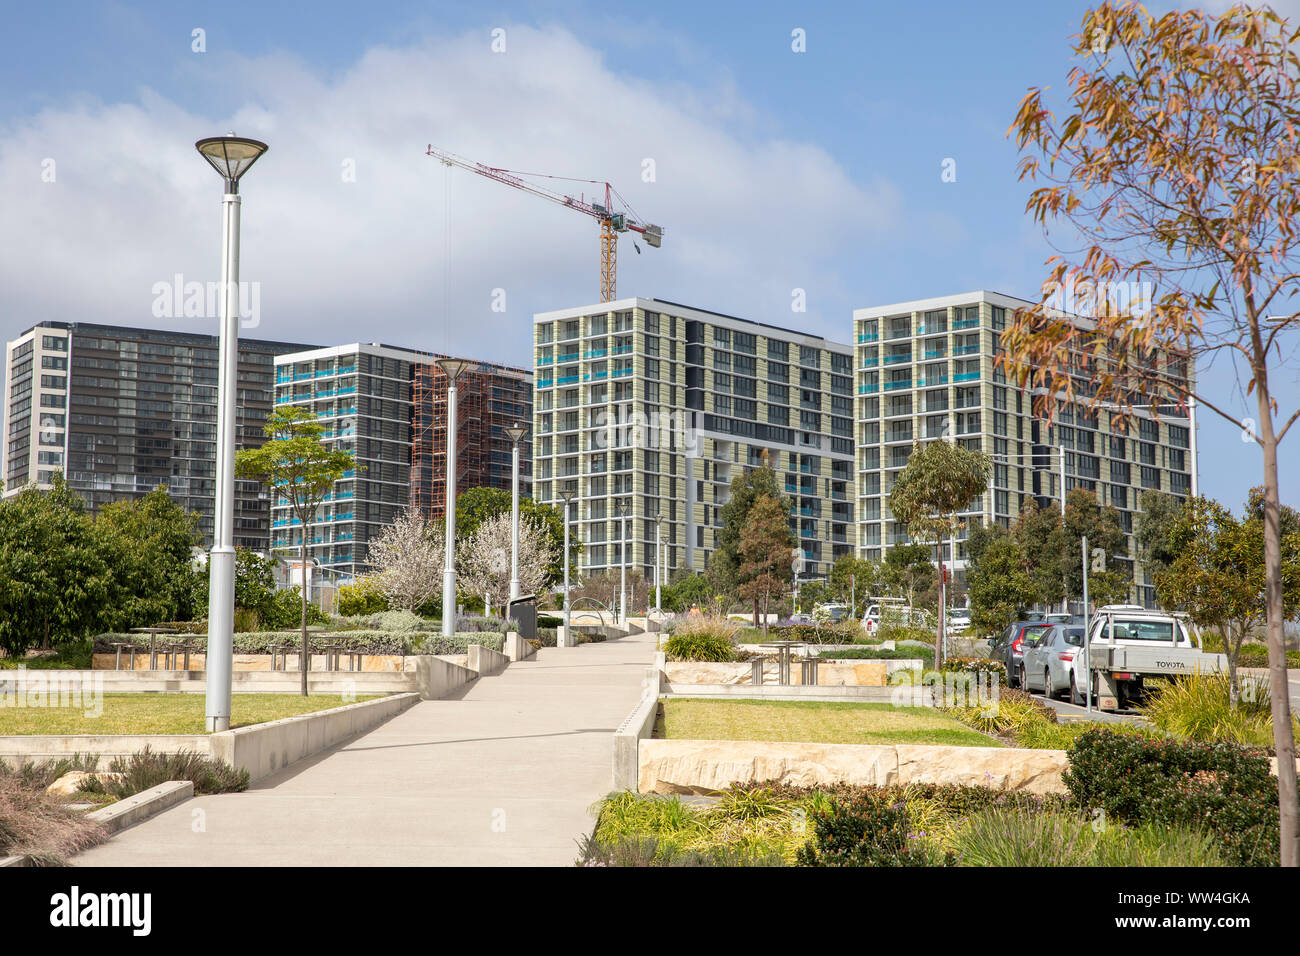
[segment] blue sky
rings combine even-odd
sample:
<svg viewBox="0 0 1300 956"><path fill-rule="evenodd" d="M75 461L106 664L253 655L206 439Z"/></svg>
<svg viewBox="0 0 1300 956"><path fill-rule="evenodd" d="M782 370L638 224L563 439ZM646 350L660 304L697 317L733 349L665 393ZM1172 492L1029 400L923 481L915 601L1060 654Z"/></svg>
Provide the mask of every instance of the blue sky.
<svg viewBox="0 0 1300 956"><path fill-rule="evenodd" d="M379 341L526 364L532 312L596 301L599 259L595 225L584 217L436 163L422 154L427 142L493 165L612 181L644 217L665 227L664 249L638 254L621 244L619 294L662 297L849 340L852 308L984 288L1030 297L1041 283L1048 246L1022 213L1027 189L1016 181L1016 150L1005 134L1020 98L1031 84L1061 89L1069 66L1066 50L1086 5L1060 2L887 4L327 3L72 3L10 7L0 65L0 205L11 225L0 238L0 333L7 337L43 318L214 330L215 320L158 318L151 309L157 282L217 278L220 183L191 150L194 139L235 129L272 145L244 185L244 279L261 284L258 336L300 342ZM1207 415L1201 427L1202 491L1236 507L1260 474L1259 450ZM1300 433L1284 444L1283 499L1300 507ZM1284 408L1300 402L1294 369L1278 385ZM1237 388L1226 368L1208 379L1221 395ZM807 293L807 314L790 314L794 288ZM941 163L956 160L957 182L941 181ZM492 53L492 30L505 29L506 50ZM806 53L790 49L795 28L806 32ZM496 289L507 293L505 313L490 311ZM646 158L655 162L655 181L641 179ZM48 159L58 171L54 183L40 178ZM194 29L203 29L204 52L192 50Z"/></svg>

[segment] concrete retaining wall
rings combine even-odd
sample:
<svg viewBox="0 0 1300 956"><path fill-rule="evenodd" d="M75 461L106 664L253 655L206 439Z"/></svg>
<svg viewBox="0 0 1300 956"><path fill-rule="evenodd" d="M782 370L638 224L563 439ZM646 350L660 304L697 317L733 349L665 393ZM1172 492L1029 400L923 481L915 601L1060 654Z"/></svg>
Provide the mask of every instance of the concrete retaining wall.
<svg viewBox="0 0 1300 956"><path fill-rule="evenodd" d="M476 644L471 644L468 649L468 669L474 671L480 676L489 676L502 672L512 660L505 655Z"/></svg>
<svg viewBox="0 0 1300 956"><path fill-rule="evenodd" d="M112 834L144 820L192 797L194 793L194 785L191 780L165 782L105 807L87 814L87 818L102 825Z"/></svg>
<svg viewBox="0 0 1300 956"><path fill-rule="evenodd" d="M534 657L537 649L517 632L511 632L506 635L503 646L503 654L512 662L523 660ZM561 625L557 630L563 630Z"/></svg>
<svg viewBox="0 0 1300 956"><path fill-rule="evenodd" d="M253 782L298 761L369 730L415 704L421 696L413 693L398 695L296 717L292 717L214 734L209 737L211 755L228 763L237 770L247 769Z"/></svg>
<svg viewBox="0 0 1300 956"><path fill-rule="evenodd" d="M974 785L1042 794L1066 792L1060 776L1067 764L1065 751L985 747L960 747L905 745L860 745L737 741L641 739L638 750L638 790L644 793L713 793L737 783L775 781L800 786L826 786L841 782L859 785L886 785L920 783Z"/></svg>
<svg viewBox="0 0 1300 956"><path fill-rule="evenodd" d="M918 659L894 660L868 659L822 659L817 664L817 685L825 686L887 687L895 675L902 671L922 671L925 663ZM699 684L752 685L752 664L747 662L665 662L663 666L664 679L672 685ZM778 664L773 660L764 662L762 672L764 685L776 685L778 678ZM800 686L802 681L802 670L797 660L791 663L790 672L791 686Z"/></svg>
<svg viewBox="0 0 1300 956"><path fill-rule="evenodd" d="M640 758L640 747L652 734L658 709L659 696L657 690L647 686L639 703L615 731L613 761L613 791L637 790Z"/></svg>

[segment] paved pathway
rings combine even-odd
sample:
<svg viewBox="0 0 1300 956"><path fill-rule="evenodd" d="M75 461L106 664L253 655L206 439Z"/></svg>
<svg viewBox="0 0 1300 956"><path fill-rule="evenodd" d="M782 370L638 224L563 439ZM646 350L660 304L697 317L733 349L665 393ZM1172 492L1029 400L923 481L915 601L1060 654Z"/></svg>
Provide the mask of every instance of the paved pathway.
<svg viewBox="0 0 1300 956"><path fill-rule="evenodd" d="M576 857L576 841L593 826L587 809L612 787L612 732L635 705L654 647L653 635L640 635L614 642L541 650L534 659L510 665L501 675L477 679L457 698L421 702L360 738L266 778L246 793L199 797L168 810L76 858L77 865L277 866L282 865L570 865Z"/></svg>

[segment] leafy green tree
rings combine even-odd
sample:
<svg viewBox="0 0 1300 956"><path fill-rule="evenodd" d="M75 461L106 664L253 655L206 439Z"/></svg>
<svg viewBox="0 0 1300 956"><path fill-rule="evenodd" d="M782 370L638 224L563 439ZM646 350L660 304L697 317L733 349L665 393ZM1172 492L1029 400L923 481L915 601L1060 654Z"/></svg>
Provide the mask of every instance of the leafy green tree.
<svg viewBox="0 0 1300 956"><path fill-rule="evenodd" d="M1132 584L1131 565L1114 560L1125 546L1126 538L1120 524L1119 513L1112 505L1100 505L1094 492L1078 487L1067 494L1064 533L1065 549L1060 559L1068 595L1075 599L1083 599L1082 537L1087 536L1089 550L1095 554L1099 549L1103 557L1100 564L1092 567L1089 573L1089 599L1096 605L1124 602L1129 596Z"/></svg>
<svg viewBox="0 0 1300 956"><path fill-rule="evenodd" d="M693 607L707 608L714 594L713 583L707 574L695 573L685 569L680 569L673 575L669 585L662 590L662 602L665 609L673 612L682 613Z"/></svg>
<svg viewBox="0 0 1300 956"><path fill-rule="evenodd" d="M270 627L269 619L277 599L275 580L276 561L247 548L237 547L235 554L235 605L237 609L253 612L262 626ZM208 569L204 566L195 572L192 604L196 614L206 615L207 611L210 579Z"/></svg>
<svg viewBox="0 0 1300 956"><path fill-rule="evenodd" d="M193 550L201 540L197 515L189 514L171 499L163 485L139 499L111 503L102 508L96 520L96 528L103 540L115 580L112 608L115 616L114 629L122 630L138 626L150 626L163 621L189 620L194 614Z"/></svg>
<svg viewBox="0 0 1300 956"><path fill-rule="evenodd" d="M967 572L968 590L970 600L972 625L979 634L994 634L1007 627L1021 616L1035 601L1037 590L1034 580L1029 571L1029 561L1021 545L1010 534L992 535L981 551L977 560L973 558Z"/></svg>
<svg viewBox="0 0 1300 956"><path fill-rule="evenodd" d="M1189 498L1169 534L1169 546L1176 557L1157 574L1157 586L1178 607L1187 611L1196 625L1218 629L1223 639L1228 664L1230 706L1235 709L1240 698L1237 663L1244 640L1267 621L1265 580L1263 510L1256 505L1259 489L1253 489L1242 521L1219 503L1205 498ZM1291 526L1281 540L1283 562L1284 612L1293 617L1300 608L1300 520L1292 509L1286 508L1291 514L1283 521Z"/></svg>
<svg viewBox="0 0 1300 956"><path fill-rule="evenodd" d="M986 524L981 522L974 524L969 528L965 543L967 561L972 565L977 564L981 559L987 548L997 541L1011 536L1010 530L997 522Z"/></svg>
<svg viewBox="0 0 1300 956"><path fill-rule="evenodd" d="M749 510L743 530L740 549L741 558L739 594L754 603L755 625L759 624L759 608L761 603L763 628L766 632L767 616L772 600L780 600L789 588L793 574L790 555L795 543L794 536L789 527L788 509L780 498L772 495L760 495Z"/></svg>
<svg viewBox="0 0 1300 956"><path fill-rule="evenodd" d="M986 491L991 462L983 453L968 449L953 442L939 440L923 445L916 443L906 466L898 476L889 497L889 507L896 520L904 526L910 539L919 544L933 545L937 549L941 571L939 593L938 634L936 664L941 664L945 654L943 621L946 610L943 570L943 544L954 538L961 524L958 513L968 508L975 499Z"/></svg>
<svg viewBox="0 0 1300 956"><path fill-rule="evenodd" d="M860 619L865 610L870 596L878 591L881 585L883 571L879 562L860 558L850 554L842 556L833 565L830 577L830 587L835 598L847 604L852 600L856 602L850 614L856 619Z"/></svg>
<svg viewBox="0 0 1300 956"><path fill-rule="evenodd" d="M290 405L279 408L269 416L263 428L268 440L259 448L241 450L236 453L236 474L241 477L261 480L271 485L275 494L288 503L301 525L300 559L305 572L307 563L309 527L324 498L346 471L355 467L355 459L351 451L341 451L322 442L324 428L309 410L301 406ZM302 661L310 661L310 653L307 630L309 618L306 592L304 588L300 597L300 609ZM303 666L301 676L301 695L308 696L307 667Z"/></svg>
<svg viewBox="0 0 1300 956"><path fill-rule="evenodd" d="M338 613L347 616L379 613L390 609L388 601L377 575L371 574L358 577L352 585L344 585L339 588L338 603Z"/></svg>
<svg viewBox="0 0 1300 956"><path fill-rule="evenodd" d="M937 573L932 561L932 550L926 545L911 543L894 545L887 550L883 564L881 579L887 589L893 594L906 600L909 608L914 606L918 598L935 586Z"/></svg>
<svg viewBox="0 0 1300 956"><path fill-rule="evenodd" d="M715 590L735 592L743 579L740 570L744 560L741 550L741 541L749 512L759 498L765 496L776 498L786 510L787 520L792 506L789 498L784 494L773 469L766 465L743 472L732 477L729 500L721 509L722 526L716 532L715 549L710 558L709 569L715 580ZM794 548L793 534L790 550Z"/></svg>
<svg viewBox="0 0 1300 956"><path fill-rule="evenodd" d="M1162 492L1149 490L1142 493L1139 500L1139 513L1135 516L1133 529L1137 560L1144 566L1148 580L1154 581L1162 571L1166 571L1178 555L1171 541L1174 529L1184 507L1183 500ZM1163 604L1168 602L1157 586L1157 594Z"/></svg>
<svg viewBox="0 0 1300 956"><path fill-rule="evenodd" d="M1012 535L1025 553L1034 584L1037 602L1048 606L1059 605L1065 598L1065 579L1062 562L1066 553L1066 542L1060 511L1053 507L1040 508L1033 497L1027 497L1022 506L1021 512L1012 527Z"/></svg>
<svg viewBox="0 0 1300 956"><path fill-rule="evenodd" d="M104 540L86 511L84 501L68 488L61 472L55 472L48 492L31 486L0 502L0 650L18 657L37 644L46 647L82 639L110 626L113 619L111 600L115 590L115 574L105 556Z"/></svg>
<svg viewBox="0 0 1300 956"><path fill-rule="evenodd" d="M458 494L456 502L456 534L459 543L470 540L484 523L499 515L511 513L511 493L503 489L477 487ZM564 508L562 502L554 507L520 495L520 518L521 528L526 518L538 522L545 531L550 548L556 557L549 570L551 580L563 578L564 530ZM570 573L576 578L583 546L576 536L577 529L576 520L576 503L572 514L575 522L570 529Z"/></svg>

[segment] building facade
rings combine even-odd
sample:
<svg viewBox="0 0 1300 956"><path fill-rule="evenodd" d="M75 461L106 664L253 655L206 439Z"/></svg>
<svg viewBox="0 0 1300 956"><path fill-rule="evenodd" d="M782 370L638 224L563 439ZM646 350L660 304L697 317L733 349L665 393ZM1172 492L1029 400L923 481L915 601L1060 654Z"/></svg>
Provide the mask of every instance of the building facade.
<svg viewBox="0 0 1300 956"><path fill-rule="evenodd" d="M535 401L534 484L537 499L563 507L560 491L576 492L573 516L577 538L584 543L583 568L587 573L618 570L624 561L653 580L658 535L667 571L707 569L733 476L765 464L773 466L793 504L790 524L801 544L804 576L824 576L839 555L853 553L853 440L852 347L779 327L654 299L632 298L535 315L534 320Z"/></svg>
<svg viewBox="0 0 1300 956"><path fill-rule="evenodd" d="M416 506L429 517L441 517L445 500L446 432L446 382L432 353L385 345L356 343L282 355L275 362L275 405L301 405L309 408L326 428L325 441L354 454L358 465L338 481L307 529L309 555L332 580L345 582L368 570L369 544L409 506ZM527 371L479 362L470 366L458 381L458 423L457 488L510 487L510 443L502 429L513 421L531 420L531 375ZM304 530L286 501L279 499L273 505L271 548L297 553ZM521 480L521 494L528 495L529 485ZM523 460L531 454L525 438Z"/></svg>
<svg viewBox="0 0 1300 956"><path fill-rule="evenodd" d="M1061 508L1065 492L1083 487L1118 510L1129 548L1120 560L1133 564L1133 524L1143 491L1160 491L1180 497L1196 493L1196 463L1193 459L1195 421L1185 412L1165 405L1157 416L1147 409L1135 410L1136 422L1125 429L1115 414L1060 402L1053 423L1034 411L1034 395L1011 384L994 364L1009 317L1030 302L993 292L977 292L854 310L857 427L857 554L879 560L890 547L908 539L888 510L889 494L915 443L945 438L988 455L994 463L988 491L963 514L968 526L997 523L1008 527L1031 499L1040 507ZM1139 565L1135 570L1136 601L1154 603L1154 588ZM1188 364L1173 357L1165 372L1188 377ZM965 569L964 533L956 543L955 567ZM1091 395L1091 384L1079 381L1078 396ZM945 560L953 560L950 547L944 546Z"/></svg>
<svg viewBox="0 0 1300 956"><path fill-rule="evenodd" d="M218 336L84 323L49 322L32 327L7 344L4 402L4 442L0 449L0 472L7 496L32 483L47 489L55 472L63 470L69 485L97 510L108 502L138 498L162 484L182 507L199 515L204 547L211 546L214 516L218 356ZM273 362L277 355L302 349L304 345L240 338L236 436L238 449L262 445L263 425L272 405ZM265 551L270 531L270 500L261 483L236 481L235 544Z"/></svg>

